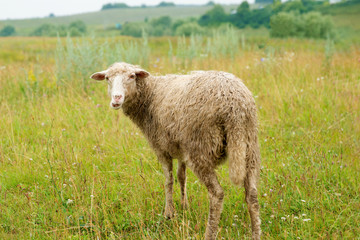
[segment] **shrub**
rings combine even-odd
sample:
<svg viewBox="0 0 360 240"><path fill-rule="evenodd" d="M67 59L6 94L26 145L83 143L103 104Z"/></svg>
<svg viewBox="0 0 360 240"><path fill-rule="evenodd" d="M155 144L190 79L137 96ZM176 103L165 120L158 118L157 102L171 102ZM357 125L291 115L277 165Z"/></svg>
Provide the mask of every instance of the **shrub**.
<svg viewBox="0 0 360 240"><path fill-rule="evenodd" d="M325 16L324 16L319 12L310 12L308 13L303 15L304 29L304 35L305 37L314 38L325 38L328 36L333 37L334 33L334 28L333 23L330 18L331 17Z"/></svg>
<svg viewBox="0 0 360 240"><path fill-rule="evenodd" d="M177 28L175 34L179 36L188 36L197 34L201 34L204 33L204 30L198 23L194 22L188 22L183 24L178 27Z"/></svg>
<svg viewBox="0 0 360 240"><path fill-rule="evenodd" d="M86 33L87 32L87 28L85 23L83 21L77 20L79 21L75 21L71 23L70 22L69 29L70 36L80 36Z"/></svg>
<svg viewBox="0 0 360 240"><path fill-rule="evenodd" d="M301 15L297 14L296 16L293 12L288 13L286 12L281 12L276 15L272 16L270 21L271 31L271 37L292 37L297 36L311 38L319 38L334 37L334 26L331 20L328 16L324 16L318 12L311 12Z"/></svg>
<svg viewBox="0 0 360 240"><path fill-rule="evenodd" d="M146 30L147 30L147 28L146 24L142 23L134 22L130 22L125 24L124 23L121 33L122 35L126 35L136 37L141 37L142 35L143 29Z"/></svg>
<svg viewBox="0 0 360 240"><path fill-rule="evenodd" d="M270 22L271 31L270 33L272 37L284 37L295 36L297 33L297 21L296 17L293 13L281 12L271 17Z"/></svg>
<svg viewBox="0 0 360 240"><path fill-rule="evenodd" d="M15 34L15 28L13 27L14 26L9 25L5 26L2 30L1 28L0 35L1 36L10 36Z"/></svg>
<svg viewBox="0 0 360 240"><path fill-rule="evenodd" d="M29 35L34 36L56 36L57 34L57 27L55 25L49 24L42 24L37 28Z"/></svg>

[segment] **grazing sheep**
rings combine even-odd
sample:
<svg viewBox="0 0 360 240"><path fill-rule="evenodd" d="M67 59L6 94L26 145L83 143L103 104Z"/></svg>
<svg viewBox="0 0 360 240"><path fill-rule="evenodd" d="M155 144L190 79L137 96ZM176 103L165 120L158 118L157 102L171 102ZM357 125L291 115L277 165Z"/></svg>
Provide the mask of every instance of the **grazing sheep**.
<svg viewBox="0 0 360 240"><path fill-rule="evenodd" d="M257 197L257 185L260 169L260 156L257 135L257 120L255 103L251 93L240 79L229 73L214 71L197 71L187 75L152 76L146 71L137 66L125 63L115 63L105 71L94 73L91 78L97 80L108 80L108 91L111 98L110 106L114 109L122 108L124 113L135 123L139 126L157 155L162 165L166 179L165 188L166 199L165 210L165 216L170 219L174 213L172 191L173 193L173 168L172 159L178 159L178 170L177 175L181 190L181 204L185 209L188 205L186 190L186 167L190 168L207 188L210 202L210 208L205 236L208 240L216 238L222 207L224 192L217 179L215 168L227 158L229 159L229 175L232 182L238 186L244 185L246 192L246 200L251 219L253 239L260 239L260 226L259 205Z"/></svg>

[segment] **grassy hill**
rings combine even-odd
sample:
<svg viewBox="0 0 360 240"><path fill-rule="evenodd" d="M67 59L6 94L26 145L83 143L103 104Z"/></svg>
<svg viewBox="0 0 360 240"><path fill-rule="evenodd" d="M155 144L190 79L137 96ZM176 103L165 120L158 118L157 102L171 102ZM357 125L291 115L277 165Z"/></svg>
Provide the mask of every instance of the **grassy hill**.
<svg viewBox="0 0 360 240"><path fill-rule="evenodd" d="M62 16L51 18L39 18L15 20L8 20L0 21L0 28L6 25L13 25L17 30L17 32L29 32L33 29L45 23L56 24L68 24L77 20L81 20L92 27L96 26L105 28L113 25L117 23L144 21L147 17L149 19L164 16L170 16L174 19L193 17L197 17L203 14L213 7L211 6L178 6L174 7L159 7L137 8L113 9L109 10L85 13L66 16ZM228 11L237 7L236 5L224 5L225 10Z"/></svg>

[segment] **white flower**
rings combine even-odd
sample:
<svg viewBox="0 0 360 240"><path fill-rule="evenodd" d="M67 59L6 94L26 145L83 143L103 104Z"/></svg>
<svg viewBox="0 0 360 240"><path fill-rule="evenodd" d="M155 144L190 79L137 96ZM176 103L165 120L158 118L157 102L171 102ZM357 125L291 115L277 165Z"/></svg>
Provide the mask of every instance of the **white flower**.
<svg viewBox="0 0 360 240"><path fill-rule="evenodd" d="M306 216L306 214L302 214L302 216Z"/></svg>
<svg viewBox="0 0 360 240"><path fill-rule="evenodd" d="M280 219L285 221L287 219L284 217L280 217L282 218Z"/></svg>
<svg viewBox="0 0 360 240"><path fill-rule="evenodd" d="M68 199L66 203L68 205L73 203L73 200L69 199Z"/></svg>
<svg viewBox="0 0 360 240"><path fill-rule="evenodd" d="M304 200L302 200L300 201L305 203L307 201Z"/></svg>
<svg viewBox="0 0 360 240"><path fill-rule="evenodd" d="M265 197L268 195L265 193L262 195Z"/></svg>
<svg viewBox="0 0 360 240"><path fill-rule="evenodd" d="M311 219L303 219L304 222L311 221Z"/></svg>
<svg viewBox="0 0 360 240"><path fill-rule="evenodd" d="M94 198L94 195L90 195L90 198Z"/></svg>
<svg viewBox="0 0 360 240"><path fill-rule="evenodd" d="M294 219L299 219L299 217L295 216L294 215Z"/></svg>

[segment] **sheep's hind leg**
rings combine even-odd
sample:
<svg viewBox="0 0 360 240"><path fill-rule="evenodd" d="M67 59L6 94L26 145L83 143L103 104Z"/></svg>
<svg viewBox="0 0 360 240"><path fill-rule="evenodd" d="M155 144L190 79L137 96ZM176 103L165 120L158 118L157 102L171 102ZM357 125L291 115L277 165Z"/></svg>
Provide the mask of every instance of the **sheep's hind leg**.
<svg viewBox="0 0 360 240"><path fill-rule="evenodd" d="M259 209L259 204L257 196L257 189L256 185L257 179L256 174L251 169L247 174L247 175L245 179L245 183L246 201L248 206L248 210L250 215L252 228L252 240L256 240L260 239L261 233L261 229L260 227L261 223Z"/></svg>
<svg viewBox="0 0 360 240"><path fill-rule="evenodd" d="M202 165L189 164L189 168L196 174L203 184L207 187L208 191L209 203L209 212L208 221L205 234L205 240L215 240L217 235L218 226L222 210L222 206L224 197L224 192L221 186L218 181L215 171L213 168ZM202 161L192 160L198 163Z"/></svg>
<svg viewBox="0 0 360 240"><path fill-rule="evenodd" d="M177 177L180 185L181 193L181 205L183 209L187 209L188 207L188 203L186 191L186 167L185 163L179 160L178 163Z"/></svg>
<svg viewBox="0 0 360 240"><path fill-rule="evenodd" d="M165 209L164 216L169 219L173 217L174 213L173 196L173 165L172 160L171 158L159 157L159 160L162 164L162 166L166 180L165 181L165 196L166 200L165 205Z"/></svg>

